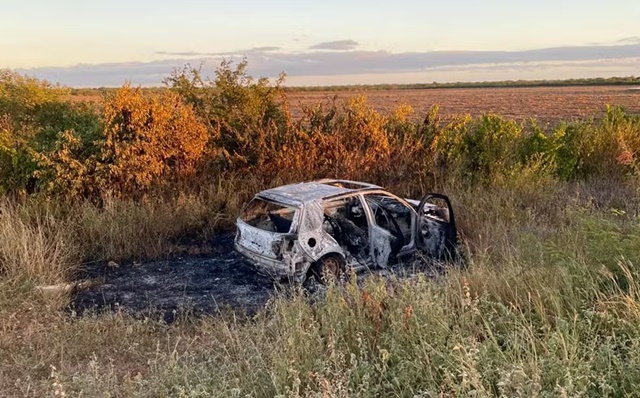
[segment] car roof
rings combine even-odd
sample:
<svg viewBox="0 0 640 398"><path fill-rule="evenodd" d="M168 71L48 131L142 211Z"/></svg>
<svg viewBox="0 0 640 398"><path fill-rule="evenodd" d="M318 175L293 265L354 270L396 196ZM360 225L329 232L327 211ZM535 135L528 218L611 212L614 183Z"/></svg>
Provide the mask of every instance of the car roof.
<svg viewBox="0 0 640 398"><path fill-rule="evenodd" d="M347 180L325 179L321 180L291 184L278 187L259 192L257 196L263 198L282 203L296 205L325 199L345 194L351 194L363 191L383 189L382 187L372 184Z"/></svg>

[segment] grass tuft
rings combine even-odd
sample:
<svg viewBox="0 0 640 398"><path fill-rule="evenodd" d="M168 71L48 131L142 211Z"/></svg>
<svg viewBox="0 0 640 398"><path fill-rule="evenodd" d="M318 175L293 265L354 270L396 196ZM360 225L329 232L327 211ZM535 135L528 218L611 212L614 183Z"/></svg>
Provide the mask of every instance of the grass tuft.
<svg viewBox="0 0 640 398"><path fill-rule="evenodd" d="M0 204L0 276L11 279L23 279L40 284L55 284L66 280L77 269L82 252L73 235L73 231L69 229L69 225L48 214L29 214L27 207L2 200Z"/></svg>

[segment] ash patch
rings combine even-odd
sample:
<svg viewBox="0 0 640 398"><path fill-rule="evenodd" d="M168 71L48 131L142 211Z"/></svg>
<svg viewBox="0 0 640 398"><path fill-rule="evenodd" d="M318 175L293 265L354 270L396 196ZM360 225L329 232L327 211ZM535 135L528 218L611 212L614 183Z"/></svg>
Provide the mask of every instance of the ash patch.
<svg viewBox="0 0 640 398"><path fill-rule="evenodd" d="M97 282L93 287L77 293L73 298L70 308L81 315L88 310L99 311L107 309L119 309L135 314L146 314L157 313L170 322L181 313L187 311L197 315L218 313L231 309L252 313L263 307L276 291L274 282L256 273L252 267L244 263L241 257L233 251L233 235L221 235L215 240L216 253L207 256L182 258L150 262L138 265L124 265L114 268L102 265L88 270L85 276Z"/></svg>
<svg viewBox="0 0 640 398"><path fill-rule="evenodd" d="M139 316L159 316L170 323L183 313L198 315L225 313L230 310L235 313L251 315L264 307L268 300L280 291L285 293L292 290L275 282L268 277L259 274L233 250L233 234L218 235L214 243L215 253L205 256L194 256L149 262L138 265L124 265L114 268L103 265L88 268L82 278L91 281L90 287L76 293L69 308L81 315L91 311L120 310ZM357 277L358 284L364 283L368 277L376 276L388 279L411 279L420 273L434 279L443 273L447 265L419 257L385 269L372 270L368 269L360 271ZM312 300L321 299L325 288L311 278L303 285Z"/></svg>

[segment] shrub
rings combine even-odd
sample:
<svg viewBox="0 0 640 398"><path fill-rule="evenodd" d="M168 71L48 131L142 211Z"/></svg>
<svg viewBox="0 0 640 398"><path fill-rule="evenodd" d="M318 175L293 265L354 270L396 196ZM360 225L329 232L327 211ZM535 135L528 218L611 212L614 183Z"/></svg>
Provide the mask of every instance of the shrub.
<svg viewBox="0 0 640 398"><path fill-rule="evenodd" d="M214 80L203 79L199 69L187 66L181 70L175 70L165 83L195 109L200 117L206 122L210 129L211 139L209 143L210 166L218 171L219 161L226 170L244 167L260 167L271 154L265 151L265 134L280 133L288 120L288 112L285 105L284 92L281 87L284 80L284 74L272 86L267 78L261 78L256 81L246 73L247 62L245 60L234 66L232 61L224 61L216 71Z"/></svg>
<svg viewBox="0 0 640 398"><path fill-rule="evenodd" d="M166 178L185 176L192 172L195 164L202 156L208 137L207 129L197 118L191 106L185 105L177 95L167 92L158 98L145 98L141 92L126 85L105 103L105 130L103 138L99 142L100 154L97 160L96 171L103 190L112 191L117 195L130 196L137 192L144 191L158 178L162 176Z"/></svg>
<svg viewBox="0 0 640 398"><path fill-rule="evenodd" d="M633 170L633 166L637 154L640 149L640 117L625 113L620 107L608 107L605 117L597 122L592 120L561 125L552 135L553 148L551 152L557 166L557 176L563 179L583 179L591 176L607 174L611 176L622 175Z"/></svg>
<svg viewBox="0 0 640 398"><path fill-rule="evenodd" d="M43 167L40 163L41 156L56 148L61 133L67 130L73 130L87 142L91 142L101 129L101 122L92 104L72 103L64 99L69 90L39 80L7 71L0 71L0 191L22 194L26 192L32 193L49 182L41 173Z"/></svg>
<svg viewBox="0 0 640 398"><path fill-rule="evenodd" d="M213 80L203 78L200 69L188 67L175 71L166 81L169 90L156 90L146 95L128 85L106 94L102 105L78 105L63 100L64 90L36 80L9 73L4 74L0 104L0 189L6 192L31 192L43 187L56 194L95 200L105 196L139 199L156 187L191 189L221 173L248 173L266 182L276 177L284 182L332 176L373 181L383 185L404 187L407 194L421 194L425 187L454 179L458 184L490 186L516 182L524 187L526 176L573 180L604 174L621 178L638 171L637 154L640 149L640 118L610 107L604 119L563 124L550 131L542 131L533 120L528 124L508 120L496 115L486 115L476 118L462 116L441 120L435 106L421 122L415 122L410 107L400 105L391 115L383 115L371 108L364 97L353 97L340 104L333 102L305 108L300 118L293 119L282 87L284 75L273 84L266 78L254 79L246 73L246 60L236 64L225 60L217 70Z"/></svg>
<svg viewBox="0 0 640 398"><path fill-rule="evenodd" d="M54 151L42 159L42 163L48 167L52 175L53 189L72 197L103 197L107 194L125 198L139 197L164 179L169 180L183 178L194 172L194 168L204 152L209 137L207 129L196 116L191 106L184 104L178 95L166 92L158 97L144 97L140 91L132 88L127 84L106 100L104 112L104 130L95 141L88 143L73 130L61 132Z"/></svg>
<svg viewBox="0 0 640 398"><path fill-rule="evenodd" d="M485 115L476 120L464 119L444 129L436 138L433 145L436 155L445 166L447 172L452 174L463 182L473 184L479 183L486 184L501 180L503 176L508 175L517 163L516 148L523 135L523 126L514 121L504 119L496 115Z"/></svg>

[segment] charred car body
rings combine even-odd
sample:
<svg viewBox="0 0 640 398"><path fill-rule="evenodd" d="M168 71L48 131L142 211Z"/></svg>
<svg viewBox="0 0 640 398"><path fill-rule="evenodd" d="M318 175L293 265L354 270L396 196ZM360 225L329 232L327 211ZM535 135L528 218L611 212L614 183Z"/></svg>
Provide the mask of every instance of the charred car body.
<svg viewBox="0 0 640 398"><path fill-rule="evenodd" d="M442 194L429 194L420 201L400 198L373 184L342 180L320 180L283 186L260 192L250 201L237 221L237 231L235 239L235 249L263 272L277 279L287 279L302 283L311 274L323 279L339 276L346 268L386 267L418 252L435 259L442 259L454 255L457 236L454 214L449 199Z"/></svg>

